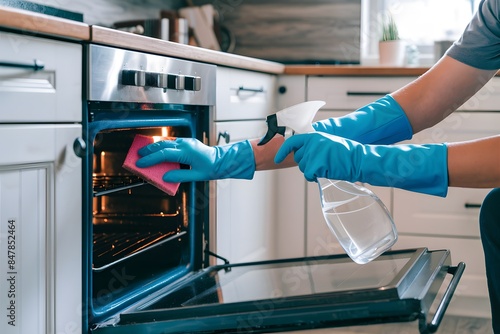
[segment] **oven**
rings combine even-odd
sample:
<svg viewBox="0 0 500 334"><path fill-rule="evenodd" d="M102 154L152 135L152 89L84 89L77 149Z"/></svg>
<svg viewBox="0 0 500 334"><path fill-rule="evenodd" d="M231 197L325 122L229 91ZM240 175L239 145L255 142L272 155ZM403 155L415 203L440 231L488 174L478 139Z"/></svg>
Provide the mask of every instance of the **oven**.
<svg viewBox="0 0 500 334"><path fill-rule="evenodd" d="M212 65L91 44L87 49L87 98L84 111L83 137L75 142L74 149L83 160L83 333L210 333L273 332L388 322L418 320L420 332L432 332L436 330L464 269L464 264L452 265L450 253L446 250L429 250L425 248L388 252L368 264L358 265L344 255L338 255L261 261L248 263L235 263L211 251L210 239L214 200L209 182L182 183L174 196L168 195L123 168L123 162L136 134L154 137L193 137L208 144L214 129L212 115L215 107L216 67ZM449 278L443 297L434 302L445 278ZM224 259L224 264L213 265L213 258ZM430 311L433 304L439 304L435 313L431 318Z"/></svg>
<svg viewBox="0 0 500 334"><path fill-rule="evenodd" d="M91 329L97 324L162 287L188 274L205 266L203 252L205 246L202 239L208 225L208 199L202 196L207 193L208 183L182 183L174 196L168 195L122 168L126 155L136 134L154 137L193 137L207 143L209 118L215 103L215 66L94 45L89 45L86 51L88 59L88 98L85 105L83 138L75 143L75 149L83 159L84 285L84 304L87 312L84 328Z"/></svg>

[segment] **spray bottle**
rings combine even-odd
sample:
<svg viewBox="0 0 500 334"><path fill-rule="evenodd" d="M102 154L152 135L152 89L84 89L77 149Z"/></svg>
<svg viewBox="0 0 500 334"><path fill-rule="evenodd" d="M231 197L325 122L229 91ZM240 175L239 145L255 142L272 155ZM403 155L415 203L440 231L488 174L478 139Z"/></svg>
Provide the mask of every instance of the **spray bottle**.
<svg viewBox="0 0 500 334"><path fill-rule="evenodd" d="M326 223L350 258L358 264L365 264L376 258L395 244L397 240L397 231L391 215L381 200L371 191L362 185L345 181L322 178L317 178L319 187L322 210ZM309 101L289 107L267 117L268 131L258 145L263 145L269 141L277 134L281 134L286 138L296 133L305 133L314 131L312 124L315 114L326 103L322 101Z"/></svg>

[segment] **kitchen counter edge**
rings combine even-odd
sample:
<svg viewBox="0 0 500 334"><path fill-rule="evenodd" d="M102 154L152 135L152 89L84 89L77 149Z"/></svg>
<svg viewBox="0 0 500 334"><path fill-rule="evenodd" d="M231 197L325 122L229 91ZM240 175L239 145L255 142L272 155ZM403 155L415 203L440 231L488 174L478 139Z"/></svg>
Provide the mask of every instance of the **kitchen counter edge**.
<svg viewBox="0 0 500 334"><path fill-rule="evenodd" d="M319 76L323 75L340 76L418 76L423 74L430 68L426 67L386 67L374 66L352 65L287 65L283 74L294 75L315 75Z"/></svg>
<svg viewBox="0 0 500 334"><path fill-rule="evenodd" d="M150 37L133 34L99 26L92 25L90 42L92 43L123 48L135 51L139 51L180 58L188 60L203 62L223 66L275 74L283 74L285 67L283 64L270 61L216 51L198 47L172 42Z"/></svg>
<svg viewBox="0 0 500 334"><path fill-rule="evenodd" d="M20 9L12 8L0 5L0 26L5 28L17 30L23 33L27 33L33 35L46 35L54 37L62 38L81 41L88 41L90 38L90 26L84 23L28 11Z"/></svg>

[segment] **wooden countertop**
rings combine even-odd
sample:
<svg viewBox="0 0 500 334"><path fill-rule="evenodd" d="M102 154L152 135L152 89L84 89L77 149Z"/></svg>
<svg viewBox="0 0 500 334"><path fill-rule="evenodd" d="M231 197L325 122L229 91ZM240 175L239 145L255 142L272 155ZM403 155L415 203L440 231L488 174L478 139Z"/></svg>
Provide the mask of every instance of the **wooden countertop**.
<svg viewBox="0 0 500 334"><path fill-rule="evenodd" d="M263 60L237 55L171 42L149 37L142 36L98 26L91 26L91 36L90 41L93 43L124 48L132 50L141 51L191 60L244 69L269 73L280 74L284 72L285 65L279 63Z"/></svg>
<svg viewBox="0 0 500 334"><path fill-rule="evenodd" d="M87 24L71 20L56 17L13 8L4 6L0 6L0 26L13 29L19 30L26 33L47 35L81 41L90 39L90 28Z"/></svg>
<svg viewBox="0 0 500 334"><path fill-rule="evenodd" d="M426 72L429 68L427 67L380 67L372 66L350 65L289 65L285 67L284 74L297 75L317 75L352 76L419 76Z"/></svg>

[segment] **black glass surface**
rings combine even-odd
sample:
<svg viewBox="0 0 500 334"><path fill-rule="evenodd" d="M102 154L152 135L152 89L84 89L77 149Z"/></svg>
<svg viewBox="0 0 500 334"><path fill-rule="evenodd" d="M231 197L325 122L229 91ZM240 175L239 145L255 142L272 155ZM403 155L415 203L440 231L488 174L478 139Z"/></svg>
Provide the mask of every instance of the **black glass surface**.
<svg viewBox="0 0 500 334"><path fill-rule="evenodd" d="M357 264L345 257L330 257L310 258L306 260L289 261L213 267L195 276L189 283L151 300L134 311L138 311L181 308L187 307L191 309L195 306L229 305L264 300L289 299L296 297L329 295L335 294L340 301L343 293L348 295L349 300L356 300L356 294L363 298L368 294L373 294L375 290L379 296L384 298L391 296L398 299L398 286L411 265L418 257L418 253L398 253L382 256L372 262L362 265Z"/></svg>

